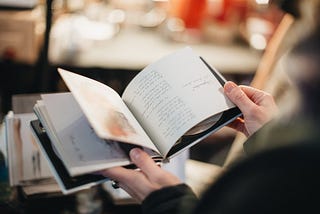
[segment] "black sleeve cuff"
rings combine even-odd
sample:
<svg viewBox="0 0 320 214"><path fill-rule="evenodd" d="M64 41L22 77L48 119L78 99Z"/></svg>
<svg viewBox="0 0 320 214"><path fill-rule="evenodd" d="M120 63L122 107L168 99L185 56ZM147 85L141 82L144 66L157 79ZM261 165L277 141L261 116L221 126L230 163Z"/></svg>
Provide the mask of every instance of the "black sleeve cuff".
<svg viewBox="0 0 320 214"><path fill-rule="evenodd" d="M153 214L168 213L181 213L186 214L187 212L191 212L194 207L197 203L198 199L189 186L185 184L181 184L174 186L166 187L151 193L142 203L142 207L143 213Z"/></svg>

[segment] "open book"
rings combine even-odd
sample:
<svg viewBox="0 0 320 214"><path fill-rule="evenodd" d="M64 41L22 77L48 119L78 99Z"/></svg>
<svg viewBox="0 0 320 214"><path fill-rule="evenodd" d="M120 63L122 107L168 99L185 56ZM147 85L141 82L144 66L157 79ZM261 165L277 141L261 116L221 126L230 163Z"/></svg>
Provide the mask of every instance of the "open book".
<svg viewBox="0 0 320 214"><path fill-rule="evenodd" d="M71 177L90 173L114 166L130 166L130 160L127 152L133 147L141 147L156 160L167 161L184 150L199 142L203 139L235 119L241 115L240 111L223 93L224 78L217 71L213 69L200 57L194 53L191 48L188 47L164 57L148 66L137 74L125 89L121 96L109 87L97 81L62 69L58 69L59 73L71 92L50 94L43 94L34 107L35 112L43 127L55 153L61 161L67 172ZM35 132L43 129L34 122L33 127Z"/></svg>

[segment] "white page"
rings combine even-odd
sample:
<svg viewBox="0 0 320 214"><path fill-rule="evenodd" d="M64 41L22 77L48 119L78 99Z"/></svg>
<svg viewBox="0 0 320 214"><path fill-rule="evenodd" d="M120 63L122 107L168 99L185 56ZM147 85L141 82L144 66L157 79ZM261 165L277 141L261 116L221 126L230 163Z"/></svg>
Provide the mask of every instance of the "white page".
<svg viewBox="0 0 320 214"><path fill-rule="evenodd" d="M15 117L16 119L20 119L21 126L20 129L20 134L22 142L23 166L23 180L31 180L35 179L52 177L49 167L43 155L41 154L40 149L36 143L36 140L33 135L30 129L30 124L31 120L37 119L34 113L28 113L26 114L16 114Z"/></svg>
<svg viewBox="0 0 320 214"><path fill-rule="evenodd" d="M62 77L83 111L95 131L100 138L116 140L117 141L126 142L152 149L157 151L157 149L143 129L124 103L119 95L111 88L97 81L59 68L59 72Z"/></svg>
<svg viewBox="0 0 320 214"><path fill-rule="evenodd" d="M58 93L56 94L45 94L41 96L44 103L47 109L47 112L53 127L56 127L55 133L59 142L54 142L59 144L58 147L60 151L59 154L66 165L71 175L82 174L91 171L91 172L118 165L123 165L130 164L126 154L114 143L109 143L97 136L90 126L87 120L83 114L79 106L71 94L72 93Z"/></svg>
<svg viewBox="0 0 320 214"><path fill-rule="evenodd" d="M223 93L223 87L197 55L192 52L191 48L186 48L171 55L165 57L148 66L135 77L129 84L123 93L122 98L149 135L162 154L166 154L179 138L190 129L197 124L207 118L235 106L233 105Z"/></svg>
<svg viewBox="0 0 320 214"><path fill-rule="evenodd" d="M49 167L44 157L40 152L39 148L35 141L35 139L31 132L30 127L30 121L36 119L35 113L13 114L13 113L9 116L7 116L6 120L7 136L8 146L10 153L10 173L12 177L12 185L17 185L22 182L52 177Z"/></svg>
<svg viewBox="0 0 320 214"><path fill-rule="evenodd" d="M5 120L5 131L6 137L5 135L8 153L7 155L8 159L9 175L10 185L13 186L18 185L22 177L23 172L22 171L22 163L21 165L22 153L21 144L19 145L15 143L14 136L14 128L13 130L14 122L14 115L12 111L11 111L6 115Z"/></svg>

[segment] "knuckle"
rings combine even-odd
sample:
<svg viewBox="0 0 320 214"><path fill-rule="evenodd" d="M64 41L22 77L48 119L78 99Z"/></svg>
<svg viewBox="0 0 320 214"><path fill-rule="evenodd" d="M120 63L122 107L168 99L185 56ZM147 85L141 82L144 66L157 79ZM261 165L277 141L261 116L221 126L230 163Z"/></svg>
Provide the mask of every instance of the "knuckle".
<svg viewBox="0 0 320 214"><path fill-rule="evenodd" d="M271 94L267 93L265 93L261 98L261 103L264 103L265 106L270 106L275 105L275 101L273 96Z"/></svg>
<svg viewBox="0 0 320 214"><path fill-rule="evenodd" d="M248 106L248 111L249 111L251 115L259 116L261 112L260 109L254 106Z"/></svg>
<svg viewBox="0 0 320 214"><path fill-rule="evenodd" d="M262 94L261 98L265 100L269 100L268 101L273 99L274 98L270 95L272 94L270 94L266 92Z"/></svg>
<svg viewBox="0 0 320 214"><path fill-rule="evenodd" d="M241 90L234 90L233 97L235 101L240 101L244 100L246 95L245 96L245 92L244 94Z"/></svg>

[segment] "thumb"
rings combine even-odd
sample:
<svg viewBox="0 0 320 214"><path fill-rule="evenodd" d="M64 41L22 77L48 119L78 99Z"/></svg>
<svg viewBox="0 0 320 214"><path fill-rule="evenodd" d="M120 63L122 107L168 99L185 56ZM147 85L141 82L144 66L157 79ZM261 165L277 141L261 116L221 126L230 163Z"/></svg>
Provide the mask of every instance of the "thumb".
<svg viewBox="0 0 320 214"><path fill-rule="evenodd" d="M154 161L147 153L142 150L138 148L135 148L130 151L130 157L133 163L146 174L152 173L160 168L158 166Z"/></svg>
<svg viewBox="0 0 320 214"><path fill-rule="evenodd" d="M251 106L256 104L244 93L244 92L240 87L233 82L229 81L225 83L224 88L225 93L232 102L237 106L238 106L242 113L243 113Z"/></svg>

